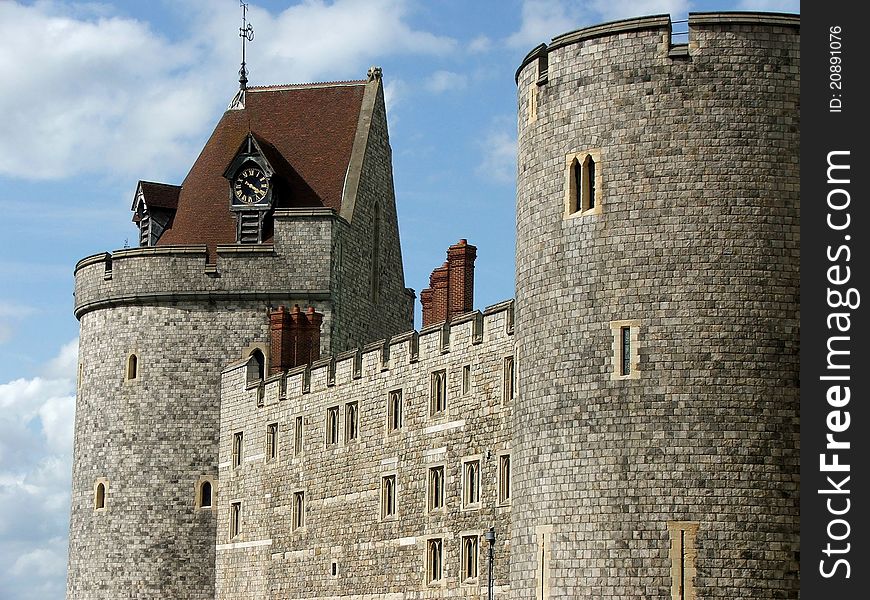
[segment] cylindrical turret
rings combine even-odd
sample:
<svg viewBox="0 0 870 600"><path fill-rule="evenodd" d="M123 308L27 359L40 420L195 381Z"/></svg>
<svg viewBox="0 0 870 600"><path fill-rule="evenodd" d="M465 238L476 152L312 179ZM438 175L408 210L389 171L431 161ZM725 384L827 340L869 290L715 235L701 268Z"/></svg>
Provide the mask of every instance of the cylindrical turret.
<svg viewBox="0 0 870 600"><path fill-rule="evenodd" d="M799 18L790 15L708 13L690 15L688 45L672 38L668 16L618 22L572 32L532 51L518 71L519 119L517 226L517 294L518 394L514 409L514 486L511 593L514 598L796 598L798 593L799 507L798 489L799 187Z"/></svg>

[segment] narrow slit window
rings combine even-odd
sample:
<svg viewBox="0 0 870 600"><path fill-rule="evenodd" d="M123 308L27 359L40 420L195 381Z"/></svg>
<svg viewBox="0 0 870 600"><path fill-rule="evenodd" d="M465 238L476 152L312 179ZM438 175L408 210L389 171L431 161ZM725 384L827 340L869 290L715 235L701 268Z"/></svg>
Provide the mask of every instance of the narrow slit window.
<svg viewBox="0 0 870 600"><path fill-rule="evenodd" d="M508 454L499 456L499 504L509 504L511 497L511 458Z"/></svg>
<svg viewBox="0 0 870 600"><path fill-rule="evenodd" d="M94 506L96 510L101 510L106 508L106 487L105 483L101 481L102 482L98 482L95 488L95 497Z"/></svg>
<svg viewBox="0 0 870 600"><path fill-rule="evenodd" d="M515 389L515 376L514 359L512 355L504 359L504 400L506 403L511 401L514 397Z"/></svg>
<svg viewBox="0 0 870 600"><path fill-rule="evenodd" d="M237 537L241 530L241 503L239 502L231 503L229 531L229 536L231 539Z"/></svg>
<svg viewBox="0 0 870 600"><path fill-rule="evenodd" d="M445 473L444 466L437 466L429 468L428 475L428 507L429 511L434 511L442 509L445 503Z"/></svg>
<svg viewBox="0 0 870 600"><path fill-rule="evenodd" d="M335 406L327 409L326 430L326 445L332 445L337 444L339 440L339 407Z"/></svg>
<svg viewBox="0 0 870 600"><path fill-rule="evenodd" d="M232 465L235 469L241 466L243 458L243 432L237 432L233 435L232 458Z"/></svg>
<svg viewBox="0 0 870 600"><path fill-rule="evenodd" d="M621 356L620 373L624 376L630 375L631 371L631 328L625 326L620 328L621 344Z"/></svg>
<svg viewBox="0 0 870 600"><path fill-rule="evenodd" d="M302 454L303 448L303 417L298 415L295 419L294 438L294 452L297 456Z"/></svg>
<svg viewBox="0 0 870 600"><path fill-rule="evenodd" d="M573 184L574 194L572 200L572 212L583 211L583 203L582 194L583 186L582 167L579 161L575 159L572 163L571 168L571 176L573 180Z"/></svg>
<svg viewBox="0 0 870 600"><path fill-rule="evenodd" d="M212 485L210 481L206 480L206 481L201 482L200 487L200 503L199 501L200 508L212 508Z"/></svg>
<svg viewBox="0 0 870 600"><path fill-rule="evenodd" d="M396 475L389 475L382 477L381 492L381 519L389 519L396 516Z"/></svg>
<svg viewBox="0 0 870 600"><path fill-rule="evenodd" d="M267 426L266 439L266 461L269 462L277 459L278 453L278 423L272 423Z"/></svg>
<svg viewBox="0 0 870 600"><path fill-rule="evenodd" d="M394 431L400 429L403 425L402 402L402 390L395 390L388 393L388 431Z"/></svg>
<svg viewBox="0 0 870 600"><path fill-rule="evenodd" d="M583 170L585 175L583 183L583 192L586 199L584 203L584 210L589 210L594 208L596 203L595 190L595 171L596 165L592 156L588 155L586 158Z"/></svg>
<svg viewBox="0 0 870 600"><path fill-rule="evenodd" d="M446 370L441 370L432 373L431 378L430 407L430 416L442 415L446 409Z"/></svg>
<svg viewBox="0 0 870 600"><path fill-rule="evenodd" d="M440 583L443 576L443 541L439 538L427 540L427 552L426 579L428 584Z"/></svg>
<svg viewBox="0 0 870 600"><path fill-rule="evenodd" d="M305 526L305 504L304 491L299 491L294 493L293 498L292 523L292 527L294 530L299 529Z"/></svg>
<svg viewBox="0 0 870 600"><path fill-rule="evenodd" d="M138 358L136 354L131 354L128 358L127 364L126 375L128 380L133 380L137 379L138 375Z"/></svg>
<svg viewBox="0 0 870 600"><path fill-rule="evenodd" d="M695 542L699 523L695 522L667 522L670 541L671 577L672 582L671 591L671 600L695 600L694 580L695 574L695 559L696 555Z"/></svg>
<svg viewBox="0 0 870 600"><path fill-rule="evenodd" d="M359 421L358 402L352 402L345 405L345 438L347 442L355 441L358 437L359 431Z"/></svg>
<svg viewBox="0 0 870 600"><path fill-rule="evenodd" d="M471 383L471 365L464 365L462 372L462 393L466 394L470 391Z"/></svg>
<svg viewBox="0 0 870 600"><path fill-rule="evenodd" d="M462 541L461 570L463 581L473 580L478 577L479 536L463 536Z"/></svg>

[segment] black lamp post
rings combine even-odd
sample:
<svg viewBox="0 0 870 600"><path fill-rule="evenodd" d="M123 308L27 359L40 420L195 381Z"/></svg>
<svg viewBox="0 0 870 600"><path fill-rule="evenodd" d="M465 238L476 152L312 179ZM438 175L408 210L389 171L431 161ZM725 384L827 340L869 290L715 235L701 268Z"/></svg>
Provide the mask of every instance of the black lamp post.
<svg viewBox="0 0 870 600"><path fill-rule="evenodd" d="M489 543L488 554L489 565L488 580L488 600L493 600L493 583L494 579L493 575L494 555L494 545L496 537L494 527L491 527L485 534L485 540Z"/></svg>

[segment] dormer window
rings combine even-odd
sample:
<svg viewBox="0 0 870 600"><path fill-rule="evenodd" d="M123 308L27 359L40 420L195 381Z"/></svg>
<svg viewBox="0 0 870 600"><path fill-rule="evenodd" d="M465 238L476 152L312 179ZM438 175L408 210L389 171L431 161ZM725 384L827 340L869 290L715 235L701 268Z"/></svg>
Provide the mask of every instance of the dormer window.
<svg viewBox="0 0 870 600"><path fill-rule="evenodd" d="M139 228L139 247L145 247L155 246L165 230L171 226L177 207L181 187L172 185L144 181L140 181L138 185L132 208L134 213L133 220Z"/></svg>

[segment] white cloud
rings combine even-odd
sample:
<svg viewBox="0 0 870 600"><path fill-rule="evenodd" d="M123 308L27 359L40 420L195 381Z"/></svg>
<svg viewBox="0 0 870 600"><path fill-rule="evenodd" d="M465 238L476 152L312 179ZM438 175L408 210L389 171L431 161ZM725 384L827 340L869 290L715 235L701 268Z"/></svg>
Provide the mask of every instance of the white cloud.
<svg viewBox="0 0 870 600"><path fill-rule="evenodd" d="M46 376L29 379L17 379L0 385L0 514L5 515L0 521L0 578L3 582L4 594L22 600L63 597L69 512L69 499L75 396L74 377L77 340L65 345L43 370Z"/></svg>
<svg viewBox="0 0 870 600"><path fill-rule="evenodd" d="M606 21L657 14L684 15L688 9L688 0L587 0L581 1L559 0L524 0L522 5L520 29L508 37L507 42L510 46L530 49L538 44L549 42L553 37L579 28Z"/></svg>
<svg viewBox="0 0 870 600"><path fill-rule="evenodd" d="M434 93L441 93L447 91L455 91L464 89L467 85L467 76L453 72L444 70L440 70L435 72L427 78L425 85L426 89Z"/></svg>
<svg viewBox="0 0 870 600"><path fill-rule="evenodd" d="M502 124L497 124L484 138L481 144L482 158L477 168L477 173L481 176L499 183L514 183L516 179L516 164L517 140L512 128Z"/></svg>
<svg viewBox="0 0 870 600"><path fill-rule="evenodd" d="M491 49L492 45L492 40L488 36L484 35L479 35L470 41L468 45L468 50L473 53L478 53L485 52Z"/></svg>
<svg viewBox="0 0 870 600"><path fill-rule="evenodd" d="M191 30L176 42L156 34L145 22L111 15L109 9L98 5L73 8L49 1L27 5L0 1L0 73L15 86L0 96L0 151L6 158L0 165L0 175L31 179L60 178L83 172L110 172L126 180L131 176L152 179L179 178L179 165L189 165L199 144L232 96L237 85L238 39L226 34L238 28L236 10L216 10L212 1L198 0L173 7ZM251 85L364 77L368 66L390 54L446 54L457 48L455 40L412 28L407 22L409 0L308 0L274 15L253 5L249 14L257 35L248 52Z"/></svg>

